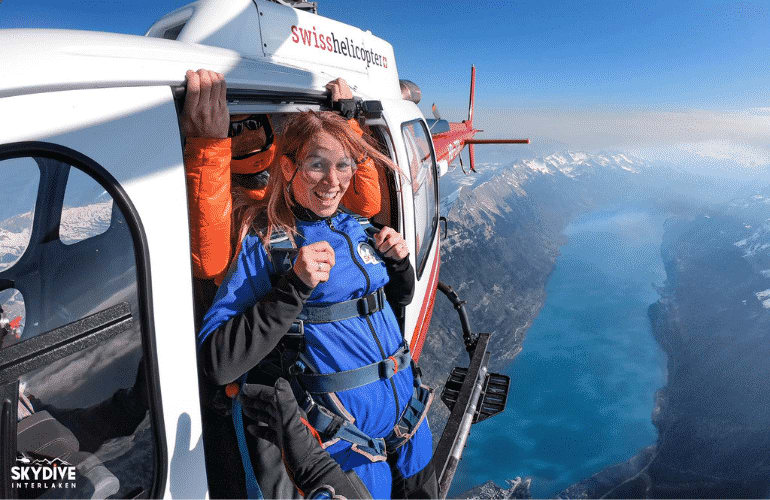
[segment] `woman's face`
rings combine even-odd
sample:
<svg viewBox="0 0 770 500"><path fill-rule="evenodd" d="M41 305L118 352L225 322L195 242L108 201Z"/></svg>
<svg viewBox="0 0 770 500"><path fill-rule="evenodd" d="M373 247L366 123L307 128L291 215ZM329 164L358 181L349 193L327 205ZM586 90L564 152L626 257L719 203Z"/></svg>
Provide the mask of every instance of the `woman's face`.
<svg viewBox="0 0 770 500"><path fill-rule="evenodd" d="M297 166L298 170L292 183L292 187L295 199L299 204L319 216L328 217L335 213L356 169L356 163L345 150L340 142L328 133L321 133L310 142L306 147L302 158Z"/></svg>

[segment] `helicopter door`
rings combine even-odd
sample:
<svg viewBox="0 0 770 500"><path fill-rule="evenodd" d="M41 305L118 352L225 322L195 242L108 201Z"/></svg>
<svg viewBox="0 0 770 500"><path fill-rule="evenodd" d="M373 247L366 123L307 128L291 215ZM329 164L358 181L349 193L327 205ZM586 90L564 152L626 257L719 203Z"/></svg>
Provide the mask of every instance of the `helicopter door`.
<svg viewBox="0 0 770 500"><path fill-rule="evenodd" d="M438 221L439 217L438 198L438 172L431 137L427 127L422 119L415 119L402 124L401 130L407 155L411 182L411 190L413 197L415 271L418 283L418 290L424 290L423 294L416 293L415 297L421 298L422 302L410 344L416 359L419 358L431 318L438 277L439 262L438 251Z"/></svg>
<svg viewBox="0 0 770 500"><path fill-rule="evenodd" d="M0 330L0 493L3 497L110 498L142 498L163 496L204 497L207 490L200 431L192 307L191 292L185 187L179 129L170 87L76 90L0 98L0 115L15 117L0 124L0 304L3 316L17 328Z"/></svg>

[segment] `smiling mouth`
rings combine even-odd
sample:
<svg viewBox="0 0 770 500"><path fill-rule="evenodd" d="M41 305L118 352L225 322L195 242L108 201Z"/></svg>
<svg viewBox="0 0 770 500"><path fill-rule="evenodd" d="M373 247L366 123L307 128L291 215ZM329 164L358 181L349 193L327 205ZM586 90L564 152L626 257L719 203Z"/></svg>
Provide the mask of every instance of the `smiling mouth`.
<svg viewBox="0 0 770 500"><path fill-rule="evenodd" d="M314 190L313 194L318 198L323 201L330 201L334 199L338 196L339 192L340 191L326 192L322 193L316 192Z"/></svg>

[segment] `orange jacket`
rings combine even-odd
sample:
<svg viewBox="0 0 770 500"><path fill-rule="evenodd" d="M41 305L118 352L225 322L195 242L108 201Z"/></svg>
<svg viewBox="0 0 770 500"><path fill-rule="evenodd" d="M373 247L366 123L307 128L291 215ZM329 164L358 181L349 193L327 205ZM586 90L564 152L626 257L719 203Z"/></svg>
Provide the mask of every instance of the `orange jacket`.
<svg viewBox="0 0 770 500"><path fill-rule="evenodd" d="M188 138L185 145L184 160L188 190L188 206L190 222L190 236L193 274L196 278L213 279L219 284L226 272L231 259L232 203L230 168L231 151L230 139ZM365 217L371 217L380 211L381 201L380 185L377 170L371 158L359 164L352 184L342 198L342 204L349 209ZM261 199L267 194L264 190L252 190L264 192L252 193L252 198ZM364 134L355 120L350 120L351 127L359 133Z"/></svg>

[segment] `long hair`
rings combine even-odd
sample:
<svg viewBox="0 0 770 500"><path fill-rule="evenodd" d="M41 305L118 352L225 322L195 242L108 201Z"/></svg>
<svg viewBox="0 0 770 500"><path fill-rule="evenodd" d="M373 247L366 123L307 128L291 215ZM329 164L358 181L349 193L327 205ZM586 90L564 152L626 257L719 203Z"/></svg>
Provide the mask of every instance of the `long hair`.
<svg viewBox="0 0 770 500"><path fill-rule="evenodd" d="M272 233L277 230L284 231L293 243L296 232L296 221L291 207L296 203L289 191L290 182L282 175L281 158L288 158L295 166L301 164L310 141L320 133L327 133L339 142L349 155L359 163L366 157L371 158L379 168L386 168L398 171L396 165L385 155L379 151L376 141L367 134L359 136L345 119L335 112L322 112L306 111L290 115L277 139L277 151L270 168L270 176L267 188L266 200L256 201L242 195L234 197L234 220L238 226L236 248L252 227L257 230L262 230L261 237L265 248L269 249L269 243ZM259 219L263 224L254 224Z"/></svg>

